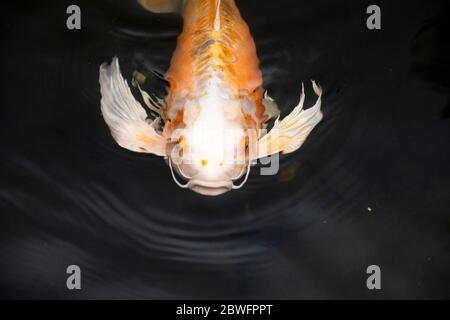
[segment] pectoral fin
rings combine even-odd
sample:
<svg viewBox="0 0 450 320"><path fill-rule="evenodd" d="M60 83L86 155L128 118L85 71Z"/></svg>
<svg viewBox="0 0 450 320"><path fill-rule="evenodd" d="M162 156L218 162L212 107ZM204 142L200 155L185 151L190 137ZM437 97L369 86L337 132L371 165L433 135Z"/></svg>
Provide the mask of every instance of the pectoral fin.
<svg viewBox="0 0 450 320"><path fill-rule="evenodd" d="M314 81L312 82L314 91L318 96L318 98L314 106L306 110L303 110L303 106L305 98L304 89L302 84L302 92L299 104L293 109L291 113L282 120L277 119L272 129L264 136L258 140L257 158L261 158L280 152L284 154L290 153L300 148L313 128L322 120L321 105L321 100L322 90Z"/></svg>
<svg viewBox="0 0 450 320"><path fill-rule="evenodd" d="M121 75L118 59L115 57L110 65L102 64L100 67L100 75L99 79L102 97L101 102L101 109L103 116L111 131L112 135L118 144L124 148L137 152L150 153L161 156L166 156L166 139L158 133L161 119L157 118L152 121L147 120L147 114L141 105L133 96L127 83Z"/></svg>

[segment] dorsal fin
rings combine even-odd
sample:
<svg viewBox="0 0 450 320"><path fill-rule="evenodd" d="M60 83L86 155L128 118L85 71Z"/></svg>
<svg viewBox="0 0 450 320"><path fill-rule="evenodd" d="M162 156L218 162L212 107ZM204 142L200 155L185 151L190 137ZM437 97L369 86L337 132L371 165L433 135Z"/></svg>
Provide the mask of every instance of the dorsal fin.
<svg viewBox="0 0 450 320"><path fill-rule="evenodd" d="M216 7L215 12L214 26L213 27L215 31L219 31L220 29L220 10L221 0L218 0L217 3Z"/></svg>

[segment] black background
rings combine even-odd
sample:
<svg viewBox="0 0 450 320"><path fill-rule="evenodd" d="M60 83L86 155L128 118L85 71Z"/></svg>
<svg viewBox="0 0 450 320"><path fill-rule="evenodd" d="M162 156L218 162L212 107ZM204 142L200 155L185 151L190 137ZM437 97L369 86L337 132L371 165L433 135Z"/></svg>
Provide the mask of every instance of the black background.
<svg viewBox="0 0 450 320"><path fill-rule="evenodd" d="M4 4L1 12L0 207L0 293L2 298L66 298L232 299L367 298L450 298L450 212L449 94L450 54L448 29L449 6L443 1L236 1L255 38L266 88L286 115L297 103L301 81L317 80L324 89L323 105L324 119L297 153L281 157L280 173L276 176L260 176L255 168L245 188L210 199L176 187L162 158L129 152L115 145L99 111L98 65L118 55L126 79L137 69L145 73L167 70L183 22L177 15L154 15L143 10L133 1L26 1ZM382 267L382 291L369 291L366 287L366 267L374 263ZM82 268L82 291L66 290L66 266L75 264ZM82 14L82 30L70 32L66 27L68 4L79 4ZM366 29L366 7L377 3L382 9L382 30ZM163 95L164 83L151 76L145 89ZM314 97L308 85L306 105L312 105Z"/></svg>

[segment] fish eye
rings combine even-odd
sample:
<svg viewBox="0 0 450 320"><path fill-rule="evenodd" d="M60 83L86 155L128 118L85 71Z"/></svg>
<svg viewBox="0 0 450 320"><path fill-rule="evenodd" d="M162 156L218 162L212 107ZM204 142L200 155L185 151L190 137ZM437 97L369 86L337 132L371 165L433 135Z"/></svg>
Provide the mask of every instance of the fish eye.
<svg viewBox="0 0 450 320"><path fill-rule="evenodd" d="M178 139L177 144L179 148L179 156L182 157L183 157L185 149L185 145L186 145L185 141L185 137L181 135Z"/></svg>
<svg viewBox="0 0 450 320"><path fill-rule="evenodd" d="M249 138L246 134L245 136L241 138L241 147L245 148L244 149L248 148L249 140Z"/></svg>
<svg viewBox="0 0 450 320"><path fill-rule="evenodd" d="M185 141L185 137L181 135L178 139L177 143L181 146L179 147L184 147Z"/></svg>

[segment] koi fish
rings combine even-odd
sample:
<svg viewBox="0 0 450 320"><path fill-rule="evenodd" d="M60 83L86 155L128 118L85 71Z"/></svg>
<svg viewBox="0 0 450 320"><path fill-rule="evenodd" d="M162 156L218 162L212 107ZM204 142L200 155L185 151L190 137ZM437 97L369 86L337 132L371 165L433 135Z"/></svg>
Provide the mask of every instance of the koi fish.
<svg viewBox="0 0 450 320"><path fill-rule="evenodd" d="M181 188L187 188L204 195L215 196L243 186L247 180L251 165L259 159L280 153L287 154L300 148L311 131L322 120L321 105L322 89L312 80L312 87L318 97L314 107L303 110L305 96L303 84L299 104L281 121L274 100L268 96L264 89L255 45L248 26L242 18L234 0L137 0L146 9L155 13L165 13L181 11L184 19L183 30L177 41L176 49L172 57L170 67L165 76L169 86L164 100L153 98L140 88L138 81L133 81L138 87L151 116L133 96L127 82L122 76L117 57L113 58L112 63L100 65L101 111L113 137L120 146L132 151L157 155L166 158L174 180ZM270 119L276 119L269 132L265 129ZM180 178L186 179L185 183L179 182Z"/></svg>

